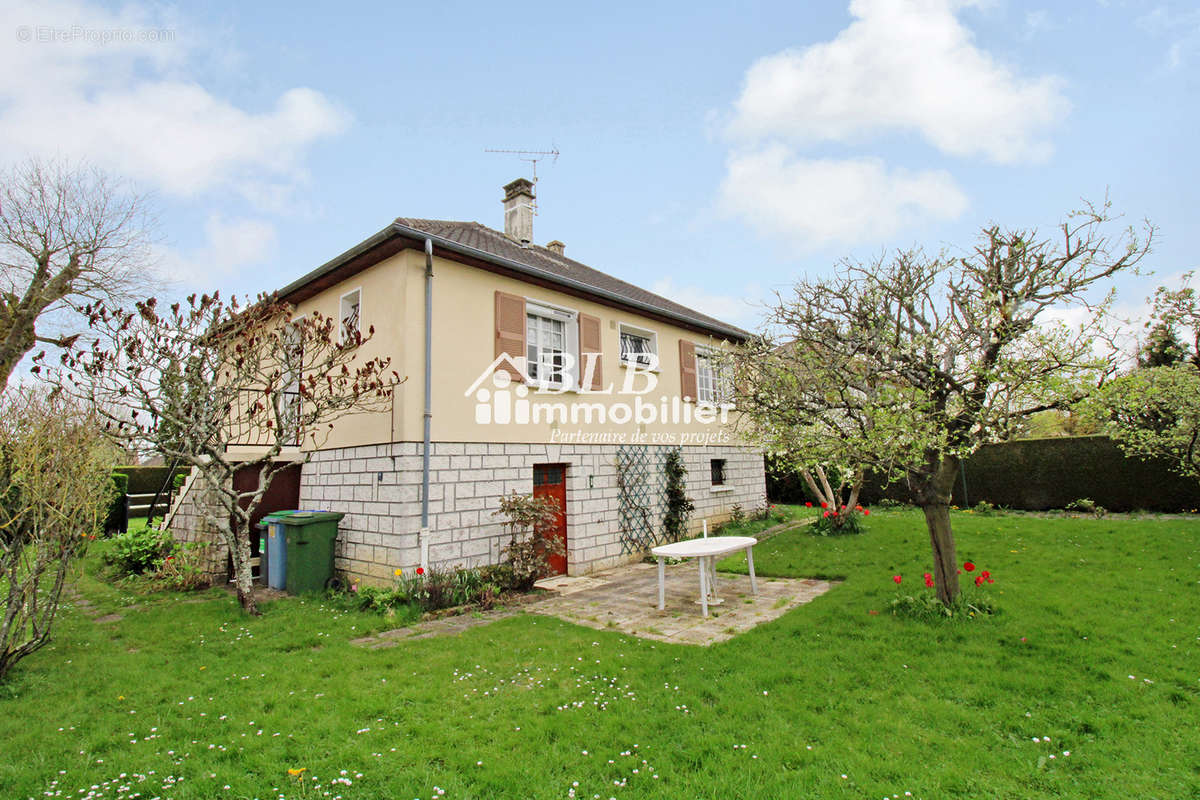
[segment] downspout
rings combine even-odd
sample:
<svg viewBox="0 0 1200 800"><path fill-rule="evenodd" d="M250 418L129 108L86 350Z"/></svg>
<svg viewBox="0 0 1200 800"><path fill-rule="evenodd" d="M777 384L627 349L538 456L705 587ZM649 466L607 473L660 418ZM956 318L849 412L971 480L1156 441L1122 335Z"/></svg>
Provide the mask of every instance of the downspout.
<svg viewBox="0 0 1200 800"><path fill-rule="evenodd" d="M424 245L426 265L425 284L424 333L425 337L424 360L424 405L423 428L423 449L421 506L421 525L419 546L421 567L427 571L429 566L429 509L430 461L432 405L432 292L433 270L433 244L431 238L425 238Z"/></svg>

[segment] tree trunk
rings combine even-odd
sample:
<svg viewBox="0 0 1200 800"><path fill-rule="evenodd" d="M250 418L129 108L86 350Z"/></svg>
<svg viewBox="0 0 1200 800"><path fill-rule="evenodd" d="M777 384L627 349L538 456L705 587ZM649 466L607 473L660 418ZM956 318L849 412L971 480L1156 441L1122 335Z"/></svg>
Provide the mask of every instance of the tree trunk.
<svg viewBox="0 0 1200 800"><path fill-rule="evenodd" d="M934 565L934 576L938 600L948 607L960 593L958 577L956 547L950 521L948 502L922 506L930 536Z"/></svg>
<svg viewBox="0 0 1200 800"><path fill-rule="evenodd" d="M255 616L260 614L255 601L253 591L253 580L251 566L251 545L248 533L239 525L238 529L234 531L234 546L231 550L231 557L233 564L234 580L239 602L243 610L248 614Z"/></svg>
<svg viewBox="0 0 1200 800"><path fill-rule="evenodd" d="M934 578L939 601L948 606L958 597L960 590L958 575L956 546L949 515L949 508L954 482L958 474L960 459L955 456L942 456L931 477L925 477L919 490L915 493L918 504L922 509L930 536L934 565Z"/></svg>

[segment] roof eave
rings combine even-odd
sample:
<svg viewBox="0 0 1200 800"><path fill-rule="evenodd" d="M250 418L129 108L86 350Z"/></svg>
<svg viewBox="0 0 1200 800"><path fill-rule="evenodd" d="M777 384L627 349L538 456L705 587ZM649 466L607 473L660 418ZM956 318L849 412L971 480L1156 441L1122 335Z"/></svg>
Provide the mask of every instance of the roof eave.
<svg viewBox="0 0 1200 800"><path fill-rule="evenodd" d="M683 323L690 327L697 327L736 341L745 341L750 333L726 324L715 324L643 302L532 266L399 223L394 222L385 228L280 290L279 297L286 299L308 285L397 236L419 242L429 239L438 248L499 266L509 270L601 298L625 307Z"/></svg>

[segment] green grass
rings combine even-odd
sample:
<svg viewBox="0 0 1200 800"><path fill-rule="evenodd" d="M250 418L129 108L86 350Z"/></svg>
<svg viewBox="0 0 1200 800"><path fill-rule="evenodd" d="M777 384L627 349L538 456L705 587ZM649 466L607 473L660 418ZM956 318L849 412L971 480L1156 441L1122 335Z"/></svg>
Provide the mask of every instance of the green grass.
<svg viewBox="0 0 1200 800"><path fill-rule="evenodd" d="M807 509L798 506L779 505L771 505L770 514L764 518L758 519L749 517L736 522L729 521L721 524L711 531L712 535L743 536L755 536L768 529L807 518Z"/></svg>
<svg viewBox="0 0 1200 800"><path fill-rule="evenodd" d="M577 780L576 798L904 798L1184 798L1200 796L1200 519L1049 519L1020 515L954 515L961 555L993 573L1001 615L982 621L923 624L886 615L896 573L914 590L929 565L927 536L917 513L875 512L863 537L814 537L799 529L765 541L754 552L759 575L842 576L842 586L766 625L711 649L668 645L525 614L469 630L459 638L417 640L374 652L349 646L350 639L387 626L385 620L309 600L276 601L259 620L240 618L232 598L217 590L194 597L125 595L87 573L77 583L99 612L118 611L124 619L100 626L70 607L62 613L55 646L24 661L0 697L0 797L85 796L97 785L93 797L256 798L278 797L429 798L444 789L445 798L566 797ZM287 769L307 769L300 782Z"/></svg>

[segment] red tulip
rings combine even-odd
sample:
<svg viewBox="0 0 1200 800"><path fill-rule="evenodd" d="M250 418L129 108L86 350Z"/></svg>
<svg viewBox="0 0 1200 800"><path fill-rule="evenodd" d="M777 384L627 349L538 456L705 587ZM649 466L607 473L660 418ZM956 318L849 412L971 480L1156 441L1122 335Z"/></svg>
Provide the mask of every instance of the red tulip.
<svg viewBox="0 0 1200 800"><path fill-rule="evenodd" d="M986 570L985 570L981 572L982 577L986 579L990 578L990 572Z"/></svg>
<svg viewBox="0 0 1200 800"><path fill-rule="evenodd" d="M926 578L925 582L925 586L928 588L933 588L934 586L934 582L932 579Z"/></svg>
<svg viewBox="0 0 1200 800"><path fill-rule="evenodd" d="M423 575L425 571L423 567L417 567L416 572L417 575Z"/></svg>
<svg viewBox="0 0 1200 800"><path fill-rule="evenodd" d="M989 578L986 579L986 582L990 584L995 582L994 581L993 579L989 577Z"/></svg>
<svg viewBox="0 0 1200 800"><path fill-rule="evenodd" d="M896 584L900 584L902 580L902 576L900 575L895 575L894 577L893 575L893 580Z"/></svg>
<svg viewBox="0 0 1200 800"><path fill-rule="evenodd" d="M982 585L983 584L985 579L980 575L975 578L975 584L977 587Z"/></svg>
<svg viewBox="0 0 1200 800"><path fill-rule="evenodd" d="M807 502L806 501L805 506L811 508L812 506L812 502Z"/></svg>
<svg viewBox="0 0 1200 800"><path fill-rule="evenodd" d="M964 563L963 567L968 573L974 570L976 565L972 562L968 561Z"/></svg>
<svg viewBox="0 0 1200 800"><path fill-rule="evenodd" d="M822 509L826 509L828 506L827 502L823 501L819 504Z"/></svg>
<svg viewBox="0 0 1200 800"><path fill-rule="evenodd" d="M863 512L864 516L869 516L870 512L869 509L864 509Z"/></svg>

